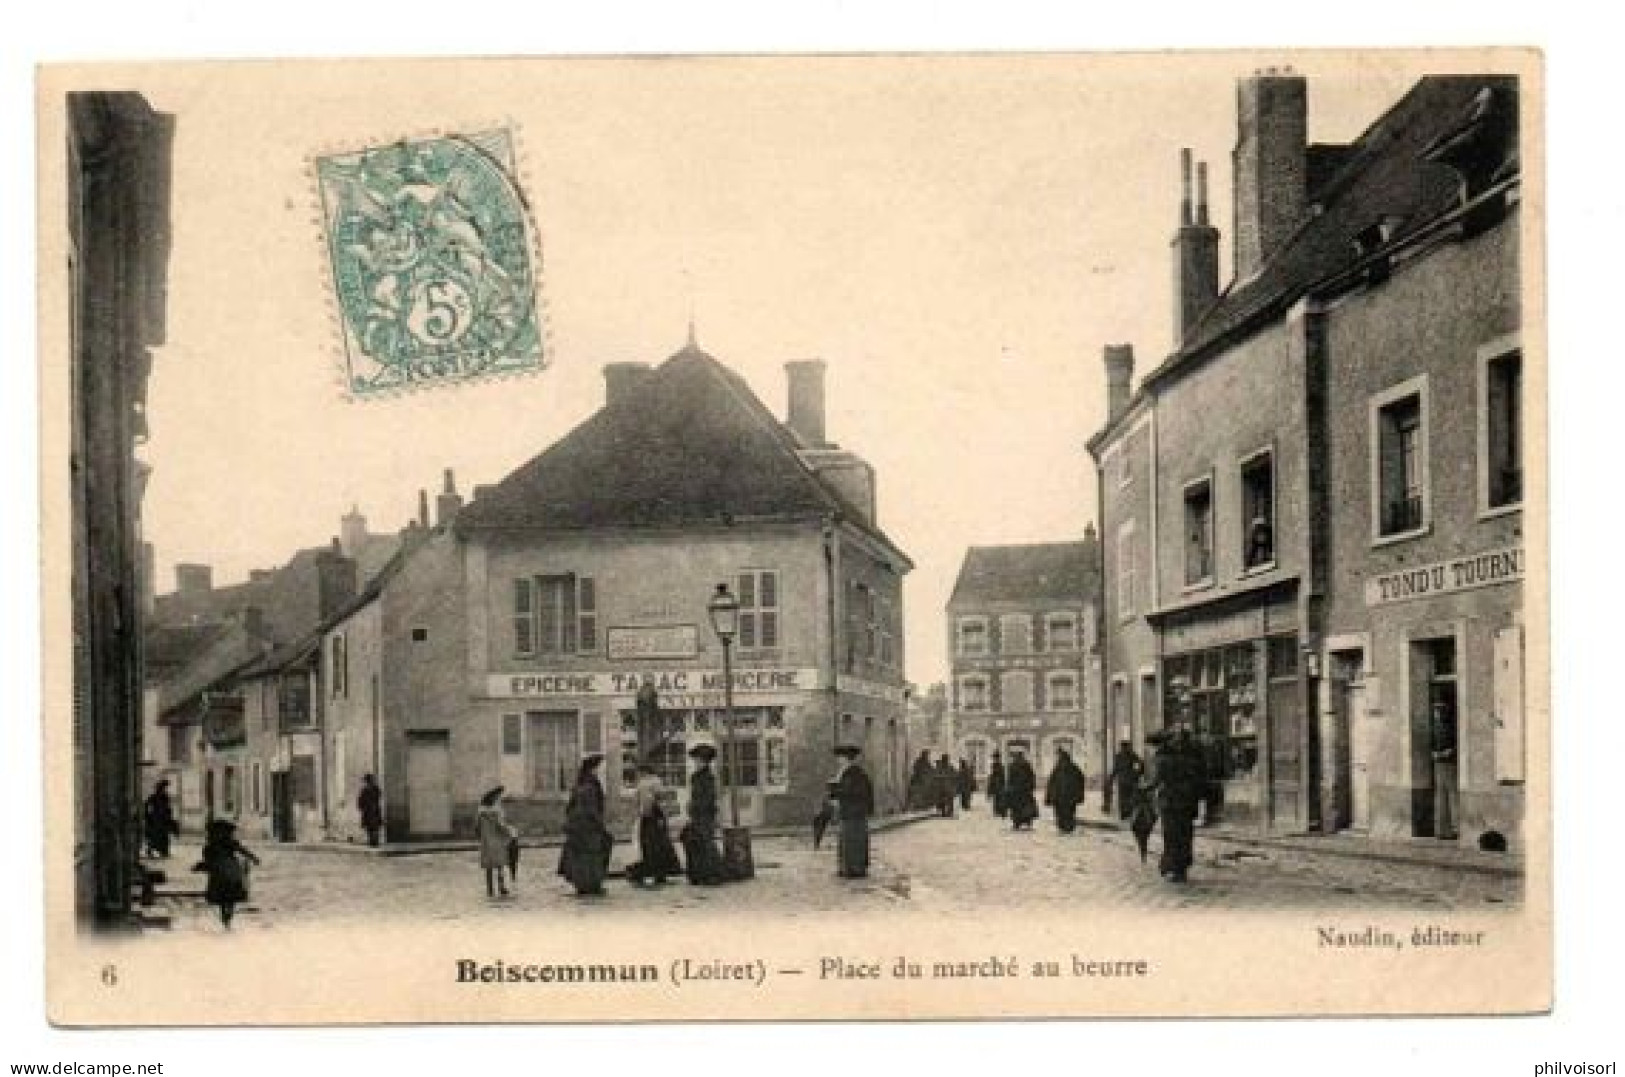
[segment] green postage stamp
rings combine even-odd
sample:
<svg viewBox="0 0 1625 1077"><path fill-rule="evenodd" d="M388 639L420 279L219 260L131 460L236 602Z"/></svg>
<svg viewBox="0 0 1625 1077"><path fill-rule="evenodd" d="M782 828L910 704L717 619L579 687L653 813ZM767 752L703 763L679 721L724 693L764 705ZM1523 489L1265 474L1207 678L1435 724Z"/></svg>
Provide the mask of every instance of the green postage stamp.
<svg viewBox="0 0 1625 1077"><path fill-rule="evenodd" d="M538 300L540 262L527 205L517 184L513 133L502 128L474 135L428 137L315 158L326 255L338 310L347 390L358 400L418 388L536 371L546 366L545 335Z"/></svg>

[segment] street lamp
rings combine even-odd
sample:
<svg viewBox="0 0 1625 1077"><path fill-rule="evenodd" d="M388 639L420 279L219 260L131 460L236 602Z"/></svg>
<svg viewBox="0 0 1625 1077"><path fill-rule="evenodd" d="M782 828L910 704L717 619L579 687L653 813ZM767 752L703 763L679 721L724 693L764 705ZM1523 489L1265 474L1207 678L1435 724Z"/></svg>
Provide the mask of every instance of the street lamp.
<svg viewBox="0 0 1625 1077"><path fill-rule="evenodd" d="M724 829L724 858L732 878L753 878L754 868L749 831L741 825L739 813L739 782L740 760L737 743L733 702L731 660L731 646L739 628L739 601L729 591L726 583L719 583L707 606L711 626L722 644L723 664L724 707L726 727L726 762L724 773L728 786L730 809L730 826Z"/></svg>

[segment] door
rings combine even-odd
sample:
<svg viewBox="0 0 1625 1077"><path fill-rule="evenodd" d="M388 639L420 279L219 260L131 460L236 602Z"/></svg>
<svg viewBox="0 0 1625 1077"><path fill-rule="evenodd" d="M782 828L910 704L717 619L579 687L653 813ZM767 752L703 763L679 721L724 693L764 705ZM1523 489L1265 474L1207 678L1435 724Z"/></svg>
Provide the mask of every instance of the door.
<svg viewBox="0 0 1625 1077"><path fill-rule="evenodd" d="M295 840L295 830L292 793L290 775L289 771L272 771L270 776L272 827L273 836L280 842L291 842Z"/></svg>
<svg viewBox="0 0 1625 1077"><path fill-rule="evenodd" d="M1345 689L1346 711L1348 717L1350 770L1349 777L1350 807L1349 826L1357 830L1368 830L1370 826L1370 765L1371 736L1366 709L1366 688L1364 680L1348 682Z"/></svg>
<svg viewBox="0 0 1625 1077"><path fill-rule="evenodd" d="M409 732L407 765L408 811L408 831L412 837L443 836L452 832L449 743L449 731Z"/></svg>

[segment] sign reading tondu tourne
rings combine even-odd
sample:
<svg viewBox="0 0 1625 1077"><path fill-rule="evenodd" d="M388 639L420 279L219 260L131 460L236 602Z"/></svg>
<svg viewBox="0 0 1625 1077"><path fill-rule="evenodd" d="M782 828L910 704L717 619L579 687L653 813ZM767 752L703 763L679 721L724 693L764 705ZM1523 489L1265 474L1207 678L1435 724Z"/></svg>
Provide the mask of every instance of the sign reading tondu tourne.
<svg viewBox="0 0 1625 1077"><path fill-rule="evenodd" d="M1367 606L1379 606L1430 596L1463 591L1522 580L1525 573L1524 549L1520 546L1502 549L1404 569L1372 577L1366 582L1365 597Z"/></svg>

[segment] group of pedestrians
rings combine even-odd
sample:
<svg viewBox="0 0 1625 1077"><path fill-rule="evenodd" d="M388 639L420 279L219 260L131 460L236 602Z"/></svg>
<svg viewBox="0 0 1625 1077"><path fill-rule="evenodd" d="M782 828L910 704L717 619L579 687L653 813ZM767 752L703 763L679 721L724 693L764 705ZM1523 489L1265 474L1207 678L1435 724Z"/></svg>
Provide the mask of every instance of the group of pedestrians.
<svg viewBox="0 0 1625 1077"><path fill-rule="evenodd" d="M958 810L969 810L976 790L974 770L968 760L961 758L956 765L948 754L942 754L934 764L928 750L922 750L912 766L906 798L908 810L930 810L942 817L953 818Z"/></svg>

